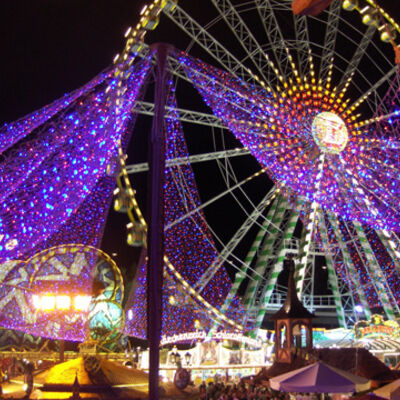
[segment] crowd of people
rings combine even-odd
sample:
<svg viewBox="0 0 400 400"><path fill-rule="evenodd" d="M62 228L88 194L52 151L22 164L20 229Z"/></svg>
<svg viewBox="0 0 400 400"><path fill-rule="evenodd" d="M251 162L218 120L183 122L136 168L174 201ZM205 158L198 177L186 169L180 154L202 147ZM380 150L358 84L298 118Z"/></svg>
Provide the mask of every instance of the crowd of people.
<svg viewBox="0 0 400 400"><path fill-rule="evenodd" d="M243 382L236 384L225 384L221 382L216 383L210 382L207 384L204 383L200 385L200 394L199 399L202 400L264 400L268 399L275 400L289 400L289 395L286 399L275 394L267 386L252 384L247 384Z"/></svg>
<svg viewBox="0 0 400 400"><path fill-rule="evenodd" d="M316 393L291 393L277 392L270 389L270 387L264 384L260 384L240 382L239 384L233 384L231 383L225 384L221 382L209 382L208 384L202 383L199 388L199 400L317 400L321 399L320 395ZM324 400L332 400L329 395L325 394L324 396Z"/></svg>

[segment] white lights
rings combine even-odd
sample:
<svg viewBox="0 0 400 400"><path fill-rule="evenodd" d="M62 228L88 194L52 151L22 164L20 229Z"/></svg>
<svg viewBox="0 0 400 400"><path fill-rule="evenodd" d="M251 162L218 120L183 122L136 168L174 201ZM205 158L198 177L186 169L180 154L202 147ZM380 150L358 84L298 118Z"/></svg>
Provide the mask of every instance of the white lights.
<svg viewBox="0 0 400 400"><path fill-rule="evenodd" d="M336 154L341 152L346 146L348 139L348 132L344 121L336 114L329 112L320 112L314 119L312 126L312 134L314 139L317 144L324 152Z"/></svg>
<svg viewBox="0 0 400 400"><path fill-rule="evenodd" d="M56 296L55 299L55 305L57 309L62 310L66 310L70 308L71 306L71 299L70 297L65 295L60 295L62 296Z"/></svg>
<svg viewBox="0 0 400 400"><path fill-rule="evenodd" d="M354 306L354 310L358 313L362 313L364 310L363 306L359 304L358 304Z"/></svg>
<svg viewBox="0 0 400 400"><path fill-rule="evenodd" d="M72 310L84 312L83 311L88 311L91 300L91 296L87 295L77 295L73 296L65 295L55 295L47 293L46 294L36 295L32 295L32 300L34 308L38 311L48 312L55 311L67 311Z"/></svg>
<svg viewBox="0 0 400 400"><path fill-rule="evenodd" d="M80 311L86 311L90 308L89 307L91 301L91 297L87 295L79 295L74 297L74 306L75 310Z"/></svg>

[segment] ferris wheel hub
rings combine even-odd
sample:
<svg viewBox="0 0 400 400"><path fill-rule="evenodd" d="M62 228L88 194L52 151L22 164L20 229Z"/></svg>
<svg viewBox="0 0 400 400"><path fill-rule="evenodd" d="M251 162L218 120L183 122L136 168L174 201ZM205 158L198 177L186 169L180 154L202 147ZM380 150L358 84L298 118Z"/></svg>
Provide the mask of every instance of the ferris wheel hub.
<svg viewBox="0 0 400 400"><path fill-rule="evenodd" d="M348 139L348 131L345 123L341 117L334 113L330 112L321 112L315 116L312 125L312 133L314 140L321 150L328 153L338 154L345 149Z"/></svg>

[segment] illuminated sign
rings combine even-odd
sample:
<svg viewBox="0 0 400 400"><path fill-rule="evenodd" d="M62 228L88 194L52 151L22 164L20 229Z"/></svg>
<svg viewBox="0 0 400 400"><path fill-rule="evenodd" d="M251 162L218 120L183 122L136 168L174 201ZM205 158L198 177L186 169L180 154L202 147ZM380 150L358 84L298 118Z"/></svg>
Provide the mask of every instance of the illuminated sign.
<svg viewBox="0 0 400 400"><path fill-rule="evenodd" d="M393 338L395 337L399 337L400 329L399 324L395 321L390 320L388 321L384 321L382 316L376 314L372 315L369 321L360 321L356 323L354 327L355 335L356 339L369 338L380 338L389 337Z"/></svg>
<svg viewBox="0 0 400 400"><path fill-rule="evenodd" d="M214 340L229 340L244 343L254 347L261 347L262 343L255 339L245 336L240 333L230 332L220 331L222 332L216 332L209 338L207 333L203 331L197 331L195 332L188 332L180 334L169 336L163 336L160 343L161 346L180 342L186 342L196 340L203 341L207 339Z"/></svg>

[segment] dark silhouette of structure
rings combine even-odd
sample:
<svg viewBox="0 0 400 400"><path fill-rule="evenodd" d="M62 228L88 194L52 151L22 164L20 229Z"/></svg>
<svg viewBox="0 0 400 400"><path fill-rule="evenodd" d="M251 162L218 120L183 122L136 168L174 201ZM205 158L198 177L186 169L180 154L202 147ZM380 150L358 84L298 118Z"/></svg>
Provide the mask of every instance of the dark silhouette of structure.
<svg viewBox="0 0 400 400"><path fill-rule="evenodd" d="M280 363L292 363L295 356L298 352L303 352L307 354L311 352L313 347L312 338L312 319L315 316L307 310L298 299L294 277L294 259L288 259L284 261L289 264L289 269L288 292L284 303L280 310L271 316L271 319L274 320L275 338L275 362ZM305 330L305 340L301 332Z"/></svg>

